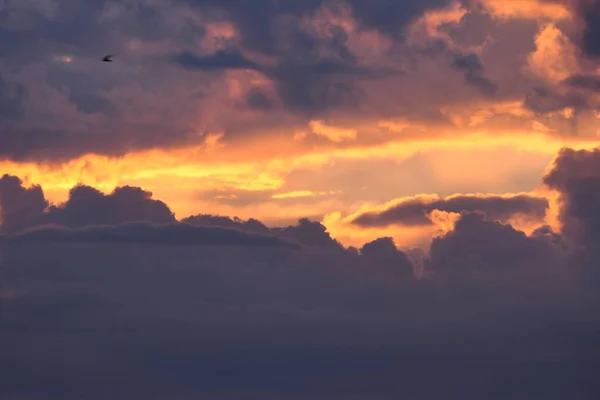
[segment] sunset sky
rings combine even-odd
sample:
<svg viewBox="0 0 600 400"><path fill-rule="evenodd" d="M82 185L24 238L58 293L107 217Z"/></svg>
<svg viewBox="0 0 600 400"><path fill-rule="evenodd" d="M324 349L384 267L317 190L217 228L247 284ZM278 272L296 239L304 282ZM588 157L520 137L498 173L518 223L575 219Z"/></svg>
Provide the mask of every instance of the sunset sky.
<svg viewBox="0 0 600 400"><path fill-rule="evenodd" d="M122 185L140 186L167 204L179 219L201 213L258 219L271 226L292 224L302 216L319 221L344 245L358 245L383 235L393 236L399 246L426 245L435 228L399 223L371 228L350 223L359 214L388 208L401 201L425 201L459 194L513 196L522 193L540 193L542 176L561 147L594 148L600 139L598 42L591 22L597 15L585 1L502 0L349 1L255 1L132 0L85 2L64 0L8 1L0 5L0 172L21 177L26 185L41 184L47 199L56 204L66 201L69 189L80 182L108 193ZM114 63L101 63L104 54L114 54Z"/></svg>
<svg viewBox="0 0 600 400"><path fill-rule="evenodd" d="M0 399L5 400L594 400L600 399L600 91L600 0L0 0Z"/></svg>

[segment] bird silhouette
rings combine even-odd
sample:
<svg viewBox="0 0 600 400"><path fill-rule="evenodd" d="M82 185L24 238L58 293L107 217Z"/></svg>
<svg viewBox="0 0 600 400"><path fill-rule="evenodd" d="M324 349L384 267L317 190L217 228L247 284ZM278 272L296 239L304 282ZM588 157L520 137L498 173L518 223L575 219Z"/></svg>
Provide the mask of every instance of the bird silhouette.
<svg viewBox="0 0 600 400"><path fill-rule="evenodd" d="M113 62L112 57L114 56L109 54L107 55L105 55L102 60L104 62Z"/></svg>

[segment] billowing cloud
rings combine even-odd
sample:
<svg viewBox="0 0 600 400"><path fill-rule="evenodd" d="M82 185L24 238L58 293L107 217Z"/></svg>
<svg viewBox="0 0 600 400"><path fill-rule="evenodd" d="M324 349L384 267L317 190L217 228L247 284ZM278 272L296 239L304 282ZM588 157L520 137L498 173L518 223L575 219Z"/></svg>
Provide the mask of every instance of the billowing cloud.
<svg viewBox="0 0 600 400"><path fill-rule="evenodd" d="M93 188L85 186L75 186L70 192L68 201L58 206L51 206L42 217L43 223L52 223L72 227L77 227L102 224L113 225L126 222L149 222L158 224L163 223L176 222L173 214L165 203L159 200L152 199L152 193L145 191L140 188L126 186L117 188L111 193L107 195Z"/></svg>
<svg viewBox="0 0 600 400"><path fill-rule="evenodd" d="M18 178L13 176L5 175L0 180L0 226L2 231L11 232L22 229L35 222L49 205L44 196L41 186L33 186L29 188L25 188L22 181Z"/></svg>
<svg viewBox="0 0 600 400"><path fill-rule="evenodd" d="M293 141L298 132L310 131L310 121L320 121L323 127L335 126L338 134L358 140L334 139L335 147L361 146L408 140L415 135L385 135L380 128L382 121L406 120L426 127L427 137L453 136L454 121L443 111L453 106L472 114L472 106L483 101L522 101L533 89L574 74L586 73L584 62L560 55L577 43L571 31L577 23L565 17L566 7L537 0L504 7L497 2L456 2L444 0L363 3L356 1L309 1L301 3L261 1L259 6L240 2L143 0L85 5L70 0L65 2L29 2L6 8L0 30L0 49L5 56L0 65L0 157L16 161L67 161L88 153L117 156L140 150L184 148L201 145L208 136L222 133L224 148L218 152L223 158L226 149L276 137L300 154L333 145L324 141ZM493 112L485 129L493 131L512 125L531 132L532 116L509 117ZM115 53L115 63L98 62L104 53ZM558 135L559 120L543 132L548 135ZM553 22L539 28L539 20ZM552 74L551 82L543 81Z"/></svg>
<svg viewBox="0 0 600 400"><path fill-rule="evenodd" d="M412 264L407 255L403 252L398 250L392 238L388 237L383 237L367 243L360 249L360 253L365 257L367 261L373 268L382 267L387 269L386 275L391 276L395 276L404 281L409 280L414 277L414 269Z"/></svg>
<svg viewBox="0 0 600 400"><path fill-rule="evenodd" d="M557 191L559 195L560 208L559 217L564 235L591 258L592 265L598 261L598 250L596 245L600 232L599 206L600 186L600 150L596 149L591 151L577 151L570 149L563 149L555 160L552 167L544 178L544 183L550 188Z"/></svg>
<svg viewBox="0 0 600 400"><path fill-rule="evenodd" d="M139 188L126 186L117 188L111 193L107 195L89 186L77 186L71 189L68 200L64 204L58 205L50 205L46 200L41 187L35 186L28 188L23 187L22 181L15 177L5 175L2 179L0 189L0 209L2 213L1 227L4 232L14 232L29 226L49 224L55 224L68 227L81 227L91 225L114 225L127 222L148 222L158 224L175 222L174 216L166 204L158 200L152 199L152 194Z"/></svg>
<svg viewBox="0 0 600 400"><path fill-rule="evenodd" d="M555 243L553 234L544 230L537 231L531 237L511 226L495 221L486 221L481 213L465 213L455 222L453 230L440 237L433 239L430 251L429 267L443 273L450 273L463 271L472 272L483 269L500 269L513 268L519 270L541 268L541 274L550 273L552 267L565 265L567 254L564 247Z"/></svg>

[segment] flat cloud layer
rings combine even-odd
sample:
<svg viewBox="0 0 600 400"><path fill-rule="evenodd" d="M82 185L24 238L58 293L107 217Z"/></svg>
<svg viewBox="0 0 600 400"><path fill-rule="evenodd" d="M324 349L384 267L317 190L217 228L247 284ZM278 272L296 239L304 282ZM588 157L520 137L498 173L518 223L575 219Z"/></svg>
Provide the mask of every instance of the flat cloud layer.
<svg viewBox="0 0 600 400"><path fill-rule="evenodd" d="M459 213L465 211L480 211L485 213L490 219L508 222L510 218L520 214L542 221L548 207L548 202L546 198L523 195L519 195L508 197L490 196L459 195L444 199L423 197L414 199L404 199L380 212L369 212L359 215L353 220L354 224L367 227L372 226L385 226L394 224L405 225L427 225L433 223L428 216L435 210L451 213Z"/></svg>

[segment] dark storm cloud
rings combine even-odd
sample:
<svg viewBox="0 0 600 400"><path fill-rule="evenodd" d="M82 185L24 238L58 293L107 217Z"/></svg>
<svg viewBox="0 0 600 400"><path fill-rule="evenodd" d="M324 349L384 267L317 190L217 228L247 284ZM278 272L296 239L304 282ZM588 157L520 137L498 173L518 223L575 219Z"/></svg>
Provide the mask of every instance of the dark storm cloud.
<svg viewBox="0 0 600 400"><path fill-rule="evenodd" d="M596 0L580 0L577 8L579 9L582 18L585 24L585 28L583 29L582 48L585 52L587 54L593 57L600 57L600 2Z"/></svg>
<svg viewBox="0 0 600 400"><path fill-rule="evenodd" d="M542 0L547 3L558 3L563 4L570 8L579 20L580 28L580 33L576 39L581 49L585 55L595 58L600 57L600 2L597 0Z"/></svg>
<svg viewBox="0 0 600 400"><path fill-rule="evenodd" d="M366 227L386 226L394 224L412 226L433 224L428 215L435 210L447 212L460 213L464 211L482 211L490 220L499 220L505 222L518 215L538 221L543 220L549 203L546 198L521 195L511 197L491 196L479 196L459 195L450 198L434 200L427 200L418 198L406 200L382 212L369 212L359 215L353 220L353 224Z"/></svg>
<svg viewBox="0 0 600 400"><path fill-rule="evenodd" d="M447 99L432 100L427 92L421 95L427 104L400 105L382 95L374 88L378 81L400 77L418 67L417 59L438 57L456 53L446 42L429 38L418 44L406 41L406 28L425 12L449 5L450 0L404 1L379 0L372 2L352 1L231 0L142 0L82 2L74 0L13 3L4 9L0 18L0 51L3 55L0 68L17 73L4 74L0 84L0 157L23 161L62 161L90 153L118 156L141 149L196 145L200 137L189 132L217 130L225 133L225 140L271 131L293 124L304 125L311 119L325 119L333 113L356 113L357 118L395 117L401 114L439 116L439 102L448 103ZM250 69L266 76L274 91L241 93L241 102L222 94L229 79L246 79L214 72ZM496 85L477 64L458 62L455 67L463 73L466 84L475 86L486 96L494 94ZM115 54L115 63L101 63L100 58L107 53ZM248 108L256 115L249 123L239 110ZM182 73L182 69L199 71L195 74ZM224 37L220 30L219 23L226 27ZM349 17L353 20L354 28L348 28ZM444 64L453 62L439 59Z"/></svg>
<svg viewBox="0 0 600 400"><path fill-rule="evenodd" d="M526 97L523 104L525 108L540 114L545 114L563 110L566 108L571 107L577 110L587 109L589 106L587 98L579 93L569 92L565 93L556 91L552 89L543 87L539 87L533 89Z"/></svg>
<svg viewBox="0 0 600 400"><path fill-rule="evenodd" d="M272 108L273 104L269 97L264 93L259 90L251 90L246 96L246 102L248 107L252 109L268 110Z"/></svg>
<svg viewBox="0 0 600 400"><path fill-rule="evenodd" d="M23 85L7 81L0 71L0 122L2 118L12 118L20 116L23 113L24 99L26 95L26 89Z"/></svg>
<svg viewBox="0 0 600 400"><path fill-rule="evenodd" d="M574 75L562 81L565 85L580 89L585 89L597 92L600 92L600 77L592 75Z"/></svg>
<svg viewBox="0 0 600 400"><path fill-rule="evenodd" d="M465 81L470 84L475 86L487 95L494 95L498 88L496 84L492 82L484 76L484 68L478 55L473 53L469 54L458 54L454 56L454 60L452 64L453 68L464 73Z"/></svg>
<svg viewBox="0 0 600 400"><path fill-rule="evenodd" d="M222 71L228 69L258 69L259 66L247 59L237 51L220 51L212 55L206 56L198 56L188 52L184 52L172 56L172 62L184 68L189 69L212 70Z"/></svg>
<svg viewBox="0 0 600 400"><path fill-rule="evenodd" d="M293 111L307 113L310 117L338 108L358 106L366 97L358 85L358 81L380 77L395 73L393 70L363 67L358 65L358 61L354 56L344 52L341 58L331 59L321 59L312 54L304 55L293 54L293 50L289 50L293 55L282 55L277 66L266 66L258 64L246 58L237 51L221 51L211 56L199 56L188 52L172 55L170 61L184 68L206 71L223 71L227 69L249 69L261 72L273 80L276 84L279 96L286 108Z"/></svg>
<svg viewBox="0 0 600 400"><path fill-rule="evenodd" d="M272 54L280 54L288 49L278 47L278 33L276 29L281 22L282 17L293 15L298 16L308 15L315 12L320 6L327 5L334 8L343 2L329 2L322 0L308 0L304 1L288 0L258 0L254 1L238 0L219 1L215 0L178 0L204 9L224 11L234 22L245 40L244 44L249 47ZM377 29L398 38L402 37L406 25L426 11L446 6L452 2L448 0L408 0L400 2L393 0L375 0L368 2L357 0L350 0L345 2L352 7L354 16L368 27Z"/></svg>
<svg viewBox="0 0 600 400"><path fill-rule="evenodd" d="M367 2L360 0L349 0L348 3L353 7L355 14L366 26L378 29L395 37L400 37L404 34L403 28L415 18L427 11L446 6L453 2L450 0L424 0L426 1L412 0L404 1L400 2L392 0L376 0L371 2Z"/></svg>
<svg viewBox="0 0 600 400"><path fill-rule="evenodd" d="M244 47L277 56L277 66L268 68L259 66L236 53L202 57L187 53L176 55L174 61L187 68L204 69L218 65L224 68L249 68L259 70L275 81L281 98L286 108L313 116L326 113L331 110L356 107L364 101L365 95L359 86L360 81L400 73L388 68L368 67L359 65L359 60L348 48L348 34L341 27L331 28L331 37L323 38L310 35L299 27L299 18L310 16L322 5L335 11L342 3L314 1L300 3L291 1L273 1L267 0L251 4L243 1L220 2L191 0L187 2L204 9L221 8L231 18L241 33ZM381 1L370 3L349 1L353 9L352 16L371 28L391 35L400 40L407 24L427 10L448 5L449 1L411 1L405 2ZM494 90L494 85L481 75L480 71L465 71L465 79L488 93Z"/></svg>

